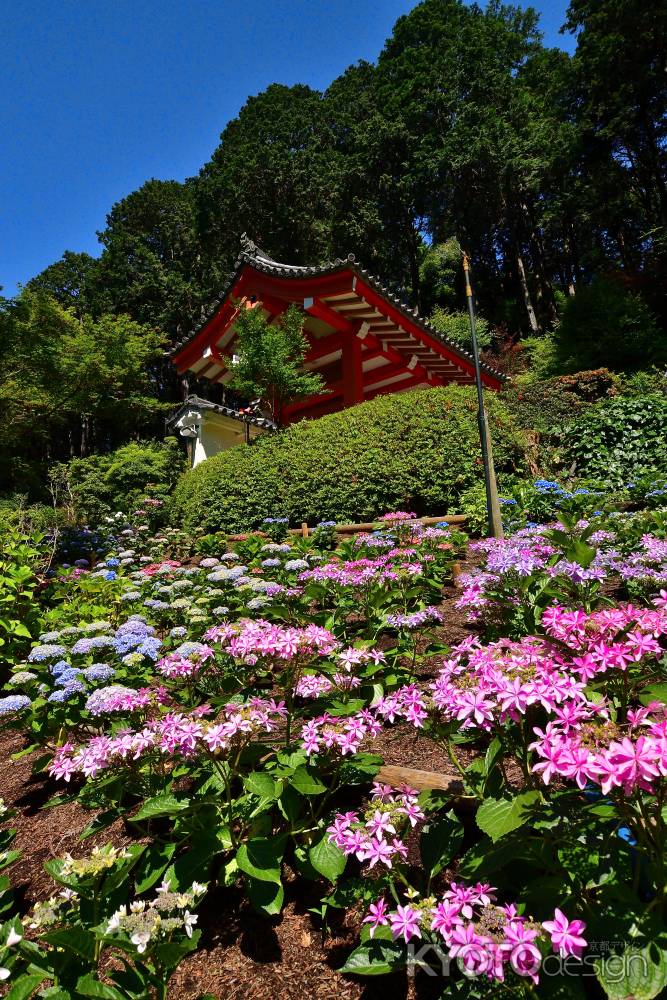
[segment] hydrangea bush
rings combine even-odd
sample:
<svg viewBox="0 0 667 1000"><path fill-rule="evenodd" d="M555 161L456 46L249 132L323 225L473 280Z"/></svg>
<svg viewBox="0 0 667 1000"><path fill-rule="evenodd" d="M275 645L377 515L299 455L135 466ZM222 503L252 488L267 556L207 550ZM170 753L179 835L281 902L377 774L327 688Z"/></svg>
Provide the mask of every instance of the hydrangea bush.
<svg viewBox="0 0 667 1000"><path fill-rule="evenodd" d="M646 513L582 512L562 503L552 523L521 528L504 539L471 543L472 570L460 577L448 610L441 600L467 539L444 524L426 528L408 511L391 511L370 531L338 544L327 523L313 539L290 540L279 518L275 541L258 534L229 545L223 536L209 536L203 548L172 529L152 535L144 508L114 524L103 550L54 569L42 593L42 629L13 665L0 702L2 719L23 731L36 768L53 784L57 802L74 798L92 811L84 838L123 816L126 840L48 862L55 892L27 913L11 896L9 880L0 882L0 977L26 998L46 984L61 996L166 997L171 972L199 939L198 906L205 893L242 885L256 911L273 918L283 909L285 868L320 885L322 903L311 912L325 930L343 909L360 940L341 965L343 975L443 975L442 996L658 996L667 985L665 914L667 815L667 525L659 510ZM380 771L395 738L425 741L445 773L433 789L394 784ZM453 607L469 624L453 645L444 632ZM0 844L11 874L10 832Z"/></svg>

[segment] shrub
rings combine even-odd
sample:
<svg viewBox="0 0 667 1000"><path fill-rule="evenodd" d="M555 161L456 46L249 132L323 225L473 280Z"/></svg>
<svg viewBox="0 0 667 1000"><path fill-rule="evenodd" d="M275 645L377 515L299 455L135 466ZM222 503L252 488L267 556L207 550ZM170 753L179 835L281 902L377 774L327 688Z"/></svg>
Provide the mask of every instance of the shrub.
<svg viewBox="0 0 667 1000"><path fill-rule="evenodd" d="M558 356L563 367L571 371L605 365L615 371L629 371L639 369L667 359L667 341L652 312L641 297L631 293L609 277L597 277L589 286L582 287L566 304L561 322L554 333Z"/></svg>
<svg viewBox="0 0 667 1000"><path fill-rule="evenodd" d="M161 442L138 442L125 445L110 453L72 460L67 466L59 466L53 471L56 478L66 479L77 518L99 520L113 511L132 511L148 493L153 497L164 500L186 465L176 439L172 438Z"/></svg>
<svg viewBox="0 0 667 1000"><path fill-rule="evenodd" d="M667 398L657 394L648 394L644 397L622 396L602 401L584 411L563 433L563 446L568 459L573 462L577 475L603 480L610 484L617 485L634 478L655 476L663 478L667 469Z"/></svg>
<svg viewBox="0 0 667 1000"><path fill-rule="evenodd" d="M252 447L242 446L218 454L186 474L176 487L171 503L171 518L189 528L201 527L205 531L241 531L260 526L266 516L287 516L292 524L324 520L366 520L393 509L409 509L421 514L443 514L459 507L461 494L482 477L474 389L452 386L440 389L423 389L395 395L387 395L316 421L297 423L275 437L259 439ZM501 399L488 394L488 404L496 465L500 472L524 467L522 440Z"/></svg>
<svg viewBox="0 0 667 1000"><path fill-rule="evenodd" d="M467 312L455 310L451 311L437 306L430 318L431 324L440 332L449 339L469 350L471 343L470 320ZM488 347L492 341L492 337L488 321L482 317L477 317L476 324L476 335L478 344L480 348Z"/></svg>

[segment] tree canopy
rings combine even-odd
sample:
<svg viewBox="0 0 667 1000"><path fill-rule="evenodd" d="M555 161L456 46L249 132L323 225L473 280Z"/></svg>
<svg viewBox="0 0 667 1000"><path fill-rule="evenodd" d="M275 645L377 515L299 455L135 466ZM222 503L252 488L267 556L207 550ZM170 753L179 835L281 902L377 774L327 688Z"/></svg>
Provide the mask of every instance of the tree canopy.
<svg viewBox="0 0 667 1000"><path fill-rule="evenodd" d="M667 304L667 0L571 0L563 30L577 38L575 55L544 46L535 10L491 0L484 6L459 0L423 0L397 21L376 61L352 64L322 92L304 85L273 84L248 99L236 117L225 125L218 145L197 176L183 182L151 179L111 207L101 233L99 259L69 251L29 282L27 291L4 309L5 322L23 330L21 316L41 309L46 329L67 327L77 319L83 331L116 321L119 340L127 345L130 327L145 344L147 378L156 399L168 403L180 399L184 388L168 360L153 354L157 334L170 346L187 334L225 284L245 231L278 260L312 265L353 252L361 263L450 335L464 339L460 247L472 257L479 314L487 323L488 350L557 332L564 314L563 342L586 350L568 354L568 365L626 364L621 323L599 336L588 303L608 297L607 316L620 315L631 300L632 336L648 359L664 356ZM18 397L31 398L30 368L41 371L42 332L36 332L10 379ZM122 412L116 425L129 433ZM580 308L565 306L581 294Z"/></svg>

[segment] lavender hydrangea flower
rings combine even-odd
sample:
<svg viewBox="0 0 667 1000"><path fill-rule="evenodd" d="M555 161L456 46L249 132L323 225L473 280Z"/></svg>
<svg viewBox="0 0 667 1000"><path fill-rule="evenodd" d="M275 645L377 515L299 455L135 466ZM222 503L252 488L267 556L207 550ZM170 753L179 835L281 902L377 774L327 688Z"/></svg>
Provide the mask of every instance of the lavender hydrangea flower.
<svg viewBox="0 0 667 1000"><path fill-rule="evenodd" d="M222 568L207 575L206 579L212 582L227 582L236 580L242 576L246 571L248 567L241 565L228 568Z"/></svg>
<svg viewBox="0 0 667 1000"><path fill-rule="evenodd" d="M103 688L99 688L90 694L86 701L85 708L94 716L102 714L106 711L108 704L121 694L133 694L132 689L122 685L112 685Z"/></svg>
<svg viewBox="0 0 667 1000"><path fill-rule="evenodd" d="M177 655L183 658L187 658L195 654L200 654L209 648L205 644L195 641L186 641L177 647L174 655Z"/></svg>
<svg viewBox="0 0 667 1000"><path fill-rule="evenodd" d="M112 679L115 675L115 670L107 664L94 664L84 670L83 675L88 682L106 682Z"/></svg>
<svg viewBox="0 0 667 1000"><path fill-rule="evenodd" d="M72 647L71 651L72 655L86 655L97 649L110 648L113 644L112 638L108 636L95 636L93 637L85 637L78 640Z"/></svg>
<svg viewBox="0 0 667 1000"><path fill-rule="evenodd" d="M281 566L281 562L280 559L274 558L267 558L262 561L261 565L266 568L276 568Z"/></svg>
<svg viewBox="0 0 667 1000"><path fill-rule="evenodd" d="M60 631L52 631L43 633L39 637L40 643L53 643L62 637Z"/></svg>
<svg viewBox="0 0 667 1000"><path fill-rule="evenodd" d="M201 568L208 569L212 568L218 565L220 561L217 557L206 557L200 561L199 565Z"/></svg>
<svg viewBox="0 0 667 1000"><path fill-rule="evenodd" d="M308 569L309 565L307 561L303 559L295 559L289 560L285 563L285 570L290 571L300 571Z"/></svg>
<svg viewBox="0 0 667 1000"><path fill-rule="evenodd" d="M167 602L149 598L144 601L144 606L148 607L156 611L168 610L169 606Z"/></svg>
<svg viewBox="0 0 667 1000"><path fill-rule="evenodd" d="M0 716L12 714L23 710L31 705L31 699L24 695L11 695L0 699Z"/></svg>
<svg viewBox="0 0 667 1000"><path fill-rule="evenodd" d="M28 656L28 662L44 662L48 660L54 660L62 657L66 655L66 651L65 646L53 644L43 644L33 647Z"/></svg>

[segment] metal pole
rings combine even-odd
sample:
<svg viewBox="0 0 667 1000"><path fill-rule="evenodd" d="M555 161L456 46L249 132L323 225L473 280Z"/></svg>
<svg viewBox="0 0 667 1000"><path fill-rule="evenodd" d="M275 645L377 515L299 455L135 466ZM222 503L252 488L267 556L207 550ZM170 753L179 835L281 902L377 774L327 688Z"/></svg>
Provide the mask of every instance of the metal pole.
<svg viewBox="0 0 667 1000"><path fill-rule="evenodd" d="M503 532L493 460L491 441L484 401L479 354L476 332L476 320L470 274L470 263L467 254L463 252L463 264L472 343L478 404L478 423L483 462L487 505L488 528L490 537L503 538Z"/></svg>

